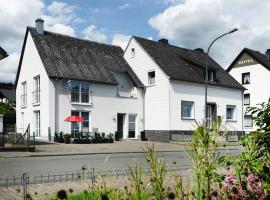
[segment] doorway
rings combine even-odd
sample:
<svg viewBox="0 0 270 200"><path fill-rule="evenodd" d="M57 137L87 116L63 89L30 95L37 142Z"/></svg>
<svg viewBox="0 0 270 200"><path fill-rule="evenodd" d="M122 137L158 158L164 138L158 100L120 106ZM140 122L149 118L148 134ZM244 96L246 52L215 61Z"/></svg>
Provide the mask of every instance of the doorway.
<svg viewBox="0 0 270 200"><path fill-rule="evenodd" d="M117 125L118 139L121 140L123 139L124 123L125 118L125 114L119 113L117 115Z"/></svg>

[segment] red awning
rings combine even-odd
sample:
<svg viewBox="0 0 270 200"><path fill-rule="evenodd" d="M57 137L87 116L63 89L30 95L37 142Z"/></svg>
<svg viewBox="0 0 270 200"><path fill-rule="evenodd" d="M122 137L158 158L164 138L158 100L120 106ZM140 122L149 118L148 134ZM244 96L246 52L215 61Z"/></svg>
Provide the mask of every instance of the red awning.
<svg viewBox="0 0 270 200"><path fill-rule="evenodd" d="M71 116L67 117L64 121L71 122L84 122L85 121L83 117L77 116Z"/></svg>

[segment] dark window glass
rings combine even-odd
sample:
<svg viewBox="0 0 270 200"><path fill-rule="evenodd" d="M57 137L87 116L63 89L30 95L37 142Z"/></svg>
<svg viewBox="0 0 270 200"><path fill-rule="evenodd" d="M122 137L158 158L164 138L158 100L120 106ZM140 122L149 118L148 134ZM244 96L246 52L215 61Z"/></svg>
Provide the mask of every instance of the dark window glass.
<svg viewBox="0 0 270 200"><path fill-rule="evenodd" d="M148 72L148 76L149 82L148 80L149 84L150 85L154 85L155 83L155 71L150 71L152 72Z"/></svg>
<svg viewBox="0 0 270 200"><path fill-rule="evenodd" d="M242 84L250 84L250 73L243 73L242 76Z"/></svg>
<svg viewBox="0 0 270 200"><path fill-rule="evenodd" d="M244 94L244 105L250 105L250 94Z"/></svg>

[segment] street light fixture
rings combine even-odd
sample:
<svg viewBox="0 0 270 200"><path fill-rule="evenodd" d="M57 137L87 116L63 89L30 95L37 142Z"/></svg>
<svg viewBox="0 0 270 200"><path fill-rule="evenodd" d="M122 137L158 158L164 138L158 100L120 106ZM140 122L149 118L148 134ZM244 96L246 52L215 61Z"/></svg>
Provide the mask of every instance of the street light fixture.
<svg viewBox="0 0 270 200"><path fill-rule="evenodd" d="M239 28L234 28L229 31L221 35L213 40L210 44L207 50L207 53L205 59L205 106L204 110L205 114L204 119L204 124L207 125L207 101L208 79L208 57L211 46L219 39L225 36L226 35L231 34L239 30L237 29Z"/></svg>

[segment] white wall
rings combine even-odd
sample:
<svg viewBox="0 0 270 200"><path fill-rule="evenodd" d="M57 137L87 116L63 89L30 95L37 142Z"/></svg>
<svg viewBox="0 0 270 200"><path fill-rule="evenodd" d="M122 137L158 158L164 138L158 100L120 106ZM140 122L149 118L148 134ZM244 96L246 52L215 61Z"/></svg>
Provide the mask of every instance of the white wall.
<svg viewBox="0 0 270 200"><path fill-rule="evenodd" d="M256 65L251 65L242 67L232 68L230 72L231 75L240 83L242 83L242 73L250 72L250 84L247 84L243 85L247 90L243 93L250 93L250 106L257 106L255 105L263 102L267 102L270 96L270 84L269 79L270 81L270 71L260 64L254 64ZM257 127L253 125L253 128L245 128L244 130L248 132L250 131L254 131L258 128ZM244 106L244 110L246 107L248 106Z"/></svg>
<svg viewBox="0 0 270 200"><path fill-rule="evenodd" d="M64 89L60 80L55 82L56 92L56 99L55 103L56 113L56 131L58 132L62 131L66 133L71 133L71 123L63 121L66 117L71 115L71 110L74 110L90 112L89 118L90 124L90 131L92 131L92 128L98 128L98 132L113 133L117 130L117 113L137 114L136 133L136 138L144 128L143 121L143 89L137 89L137 97L133 98L117 97L117 86L115 85L92 83L90 83L90 94L91 104L74 104L70 103L70 91ZM126 119L124 135L124 139L128 138L127 137L127 121Z"/></svg>
<svg viewBox="0 0 270 200"><path fill-rule="evenodd" d="M178 81L174 80L175 81L171 81L170 92L170 126L171 130L193 130L197 127L195 121L202 123L203 121L204 115L205 89L203 84L199 84L187 82ZM242 90L229 88L221 87L208 86L208 102L216 103L217 107L217 116L221 116L223 120L226 125L227 130L232 131L242 131ZM181 101L194 101L194 116L195 120L181 119ZM236 105L236 121L226 122L226 105Z"/></svg>
<svg viewBox="0 0 270 200"><path fill-rule="evenodd" d="M48 133L47 135L48 130L50 117L49 114L49 104L51 103L50 99L49 90L49 78L44 68L33 40L30 32L28 35L23 58L19 77L16 90L16 113L17 133L23 133L26 129L26 128L29 123L31 124L30 128L31 134L34 130L34 116L33 114L34 110L40 110L41 130L41 138L48 139ZM38 76L36 75L40 75L40 86L41 90L40 95L40 105L33 105L32 97L33 87L33 77ZM27 82L27 107L21 107L21 83L25 81ZM24 119L22 122L22 113L24 113Z"/></svg>
<svg viewBox="0 0 270 200"><path fill-rule="evenodd" d="M136 41L134 38L132 38L125 52L124 57L125 59L139 78L146 87L145 98L145 130L169 130L169 81L167 77L164 73L144 50ZM155 69L156 85L148 87L148 72ZM135 50L135 57L131 58L131 50L133 47Z"/></svg>

